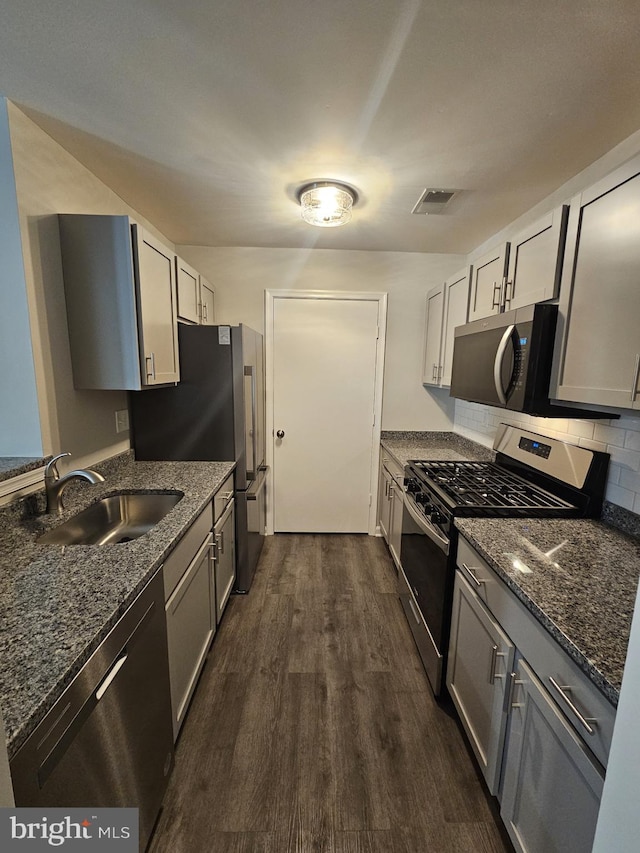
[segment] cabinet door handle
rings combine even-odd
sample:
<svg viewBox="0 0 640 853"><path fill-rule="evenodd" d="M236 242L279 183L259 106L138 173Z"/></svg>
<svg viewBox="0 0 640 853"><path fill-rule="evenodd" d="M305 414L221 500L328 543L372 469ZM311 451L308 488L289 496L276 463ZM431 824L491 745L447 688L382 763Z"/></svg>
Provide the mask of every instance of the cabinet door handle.
<svg viewBox="0 0 640 853"><path fill-rule="evenodd" d="M466 572L475 585L478 588L487 582L483 579L479 579L476 575L473 569L469 567L463 561L462 567Z"/></svg>
<svg viewBox="0 0 640 853"><path fill-rule="evenodd" d="M507 303L511 303L513 297L514 289L514 281L506 281L505 286L505 293L504 298L505 308Z"/></svg>
<svg viewBox="0 0 640 853"><path fill-rule="evenodd" d="M149 370L147 370L147 377L155 380L156 376L155 367L155 355L152 351L149 356L146 357L146 360L149 364Z"/></svg>
<svg viewBox="0 0 640 853"><path fill-rule="evenodd" d="M638 393L638 381L640 377L640 353L637 353L635 359L635 363L633 379L631 389L631 393L630 398L631 402L634 402Z"/></svg>
<svg viewBox="0 0 640 853"><path fill-rule="evenodd" d="M508 677L508 680L506 685L502 709L503 713L508 713L511 708L522 707L522 705L513 703L515 689L516 685L521 685L526 682L517 678L516 672L511 672Z"/></svg>
<svg viewBox="0 0 640 853"><path fill-rule="evenodd" d="M432 381L437 381L437 367L436 363L433 363L432 368Z"/></svg>
<svg viewBox="0 0 640 853"><path fill-rule="evenodd" d="M497 660L500 657L505 657L504 653L498 651L499 647L494 644L492 648L489 672L489 684L493 685L496 678L501 679L505 676L496 672Z"/></svg>
<svg viewBox="0 0 640 853"><path fill-rule="evenodd" d="M224 531L219 532L221 533L217 533L215 537L217 553L222 554L224 553Z"/></svg>
<svg viewBox="0 0 640 853"><path fill-rule="evenodd" d="M492 303L491 308L500 308L501 304L502 282L494 282L493 290ZM497 294L497 302L496 299L496 292Z"/></svg>
<svg viewBox="0 0 640 853"><path fill-rule="evenodd" d="M565 685L563 686L559 685L553 677L549 676L549 682L563 701L565 705L569 708L580 724L587 731L589 735L593 735L595 731L591 724L597 724L596 718L585 718L580 712L567 694L571 688Z"/></svg>

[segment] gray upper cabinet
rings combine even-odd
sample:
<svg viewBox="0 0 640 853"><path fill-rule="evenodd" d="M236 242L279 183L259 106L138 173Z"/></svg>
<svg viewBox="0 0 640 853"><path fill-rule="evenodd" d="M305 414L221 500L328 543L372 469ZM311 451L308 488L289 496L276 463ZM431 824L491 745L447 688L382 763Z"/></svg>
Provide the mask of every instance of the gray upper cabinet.
<svg viewBox="0 0 640 853"><path fill-rule="evenodd" d="M449 387L451 383L451 370L455 327L467 323L470 278L473 268L466 267L447 279L445 283L433 289L427 296L427 305L424 354L423 361L423 384L441 387Z"/></svg>
<svg viewBox="0 0 640 853"><path fill-rule="evenodd" d="M444 285L438 285L427 294L426 301L425 342L423 361L423 384L439 386L441 340L444 302Z"/></svg>
<svg viewBox="0 0 640 853"><path fill-rule="evenodd" d="M214 313L213 309L214 291L209 282L192 267L180 258L176 256L177 309L178 321L193 324L214 325Z"/></svg>
<svg viewBox="0 0 640 853"><path fill-rule="evenodd" d="M466 323L468 310L470 282L470 278L473 273L473 268L466 267L445 281L444 292L444 308L442 330L441 357L440 362L440 386L449 387L451 383L451 374L453 354L454 334L455 327Z"/></svg>
<svg viewBox="0 0 640 853"><path fill-rule="evenodd" d="M202 325L215 325L214 312L214 290L210 283L202 276L200 276L200 295L201 317L200 321Z"/></svg>
<svg viewBox="0 0 640 853"><path fill-rule="evenodd" d="M126 216L108 216L65 214L59 216L62 261L74 384L78 389L138 390L179 380L175 254Z"/></svg>
<svg viewBox="0 0 640 853"><path fill-rule="evenodd" d="M552 397L559 400L627 409L640 409L640 158L635 158L573 199L570 208L566 254L561 285L559 319L557 334L555 373L552 382Z"/></svg>
<svg viewBox="0 0 640 853"><path fill-rule="evenodd" d="M178 319L185 322L196 324L200 323L200 294L199 273L180 258L176 257L177 308Z"/></svg>
<svg viewBox="0 0 640 853"><path fill-rule="evenodd" d="M510 243L508 274L503 296L504 310L511 310L558 297L564 251L569 207L563 205L545 216L516 236Z"/></svg>
<svg viewBox="0 0 640 853"><path fill-rule="evenodd" d="M569 207L561 206L543 217L514 237L509 243L505 243L475 261L471 282L469 312L470 321L555 298L558 294L564 253Z"/></svg>
<svg viewBox="0 0 640 853"><path fill-rule="evenodd" d="M504 243L495 249L485 254L475 261L471 278L468 322L498 313L503 309L503 299L506 281L506 271L509 252L509 243Z"/></svg>

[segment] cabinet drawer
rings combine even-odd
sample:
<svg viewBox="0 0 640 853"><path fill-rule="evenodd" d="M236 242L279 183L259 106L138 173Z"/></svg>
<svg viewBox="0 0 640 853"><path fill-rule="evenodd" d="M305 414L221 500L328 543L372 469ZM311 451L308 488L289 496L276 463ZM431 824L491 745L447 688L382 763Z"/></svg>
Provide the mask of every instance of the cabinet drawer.
<svg viewBox="0 0 640 853"><path fill-rule="evenodd" d="M234 584L236 575L235 556L235 507L233 499L224 514L216 523L214 529L215 551L215 575L217 620L219 624Z"/></svg>
<svg viewBox="0 0 640 853"><path fill-rule="evenodd" d="M234 475L232 472L216 493L213 500L213 518L214 524L219 519L229 502L233 498L234 492Z"/></svg>
<svg viewBox="0 0 640 853"><path fill-rule="evenodd" d="M383 448L381 448L381 460L383 465L387 470L395 481L401 485L404 483L404 468L392 457L390 453Z"/></svg>
<svg viewBox="0 0 640 853"><path fill-rule="evenodd" d="M211 504L209 504L193 523L183 538L167 558L164 563L163 569L165 601L169 598L196 553L211 531Z"/></svg>
<svg viewBox="0 0 640 853"><path fill-rule="evenodd" d="M606 766L615 720L616 710L586 675L511 591L488 564L461 536L458 543L457 562L463 574L533 669L536 675L571 724L601 763ZM579 718L579 714L589 724L591 734ZM562 692L557 687L565 688Z"/></svg>
<svg viewBox="0 0 640 853"><path fill-rule="evenodd" d="M177 736L187 710L215 630L212 574L210 553L211 549L210 539L206 539L166 604L167 635L174 741Z"/></svg>

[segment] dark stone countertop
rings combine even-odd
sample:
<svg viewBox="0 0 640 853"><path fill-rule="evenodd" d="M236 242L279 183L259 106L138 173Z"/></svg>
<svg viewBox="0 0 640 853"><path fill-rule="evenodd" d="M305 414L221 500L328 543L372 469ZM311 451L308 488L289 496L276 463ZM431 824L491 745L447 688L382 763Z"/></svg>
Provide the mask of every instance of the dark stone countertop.
<svg viewBox="0 0 640 853"><path fill-rule="evenodd" d="M232 462L133 462L129 453L96 467L107 479L96 487L84 482L71 483L64 494L66 508L61 518L41 517L43 495L39 494L0 509L0 706L4 719L9 754L11 758L169 554L236 465ZM97 499L116 491L139 491L179 490L185 496L151 531L131 542L104 546L57 546L36 544L35 539L41 533L65 520Z"/></svg>
<svg viewBox="0 0 640 853"><path fill-rule="evenodd" d="M494 461L495 455L493 451L462 436L452 432L440 432L382 431L381 436L381 443L402 467L410 460L453 461L471 460L476 461Z"/></svg>
<svg viewBox="0 0 640 853"><path fill-rule="evenodd" d="M487 561L505 583L587 675L613 705L617 707L640 571L640 541L600 521L579 519L457 519L455 523L461 533Z"/></svg>

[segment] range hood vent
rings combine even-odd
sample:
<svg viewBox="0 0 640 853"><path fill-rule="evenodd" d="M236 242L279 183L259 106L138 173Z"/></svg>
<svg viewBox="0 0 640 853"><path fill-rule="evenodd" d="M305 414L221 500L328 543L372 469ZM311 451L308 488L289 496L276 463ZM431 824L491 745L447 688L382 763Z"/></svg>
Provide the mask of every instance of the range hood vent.
<svg viewBox="0 0 640 853"><path fill-rule="evenodd" d="M427 188L422 193L418 201L412 210L412 214L436 214L443 213L453 198L456 194L457 190L447 190Z"/></svg>

